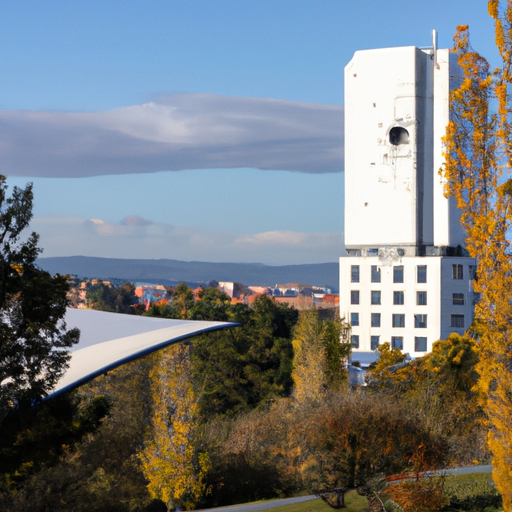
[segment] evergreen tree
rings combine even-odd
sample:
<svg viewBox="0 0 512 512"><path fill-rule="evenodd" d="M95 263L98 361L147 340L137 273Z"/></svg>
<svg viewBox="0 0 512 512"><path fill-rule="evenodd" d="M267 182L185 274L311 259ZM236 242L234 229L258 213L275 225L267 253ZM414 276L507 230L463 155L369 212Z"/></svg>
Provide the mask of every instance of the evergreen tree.
<svg viewBox="0 0 512 512"><path fill-rule="evenodd" d="M194 311L221 313L221 318L213 316L212 320L224 319L242 323L241 327L212 333L194 339L192 356L193 378L202 389L200 405L202 419L207 419L217 415L232 415L258 407L277 397L289 394L292 386L291 376L292 358L291 334L298 315L297 311L285 305L277 304L272 298L265 295L259 296L255 301L252 308L239 304L232 306L225 303L224 294L214 289L207 289L212 290L210 298L218 297L211 306L201 307Z"/></svg>

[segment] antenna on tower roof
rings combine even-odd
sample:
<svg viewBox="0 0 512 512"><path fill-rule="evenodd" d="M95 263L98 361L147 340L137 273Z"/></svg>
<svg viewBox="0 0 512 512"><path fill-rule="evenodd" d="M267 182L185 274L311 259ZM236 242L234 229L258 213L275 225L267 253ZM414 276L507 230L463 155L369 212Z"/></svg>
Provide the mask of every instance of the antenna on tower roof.
<svg viewBox="0 0 512 512"><path fill-rule="evenodd" d="M433 54L434 66L436 69L440 69L440 67L437 61L437 32L434 28L432 31L433 45Z"/></svg>

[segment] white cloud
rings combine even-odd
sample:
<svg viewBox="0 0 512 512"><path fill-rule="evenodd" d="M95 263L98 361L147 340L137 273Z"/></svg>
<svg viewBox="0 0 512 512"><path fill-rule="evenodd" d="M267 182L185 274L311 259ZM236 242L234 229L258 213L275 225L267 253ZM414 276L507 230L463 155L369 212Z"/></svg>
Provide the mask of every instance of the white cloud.
<svg viewBox="0 0 512 512"><path fill-rule="evenodd" d="M130 226L147 226L151 224L152 224L152 222L141 217L137 215L131 215L126 217L121 221L122 226L123 225Z"/></svg>
<svg viewBox="0 0 512 512"><path fill-rule="evenodd" d="M138 222L126 223L126 218L118 224L104 221L100 219L86 219L78 217L39 217L31 221L31 228L40 234L40 246L44 248L43 257L76 255L127 258L155 259L164 258L192 261L229 262L257 262L274 265L329 262L337 260L343 249L341 233L307 233L287 231L276 231L254 234L237 234L229 232L152 223L137 216Z"/></svg>
<svg viewBox="0 0 512 512"><path fill-rule="evenodd" d="M343 154L343 108L338 106L255 98L243 98L201 94L177 94L150 103L94 113L34 111L0 111L0 168L7 176L56 177L82 177L111 174L143 173L170 170L252 167L261 169L284 170L312 173L338 172L342 170Z"/></svg>

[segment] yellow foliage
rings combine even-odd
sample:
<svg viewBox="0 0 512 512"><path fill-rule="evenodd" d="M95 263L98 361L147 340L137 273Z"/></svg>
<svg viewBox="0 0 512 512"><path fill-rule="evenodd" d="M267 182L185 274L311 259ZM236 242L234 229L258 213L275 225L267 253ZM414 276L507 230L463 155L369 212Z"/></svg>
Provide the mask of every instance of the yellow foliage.
<svg viewBox="0 0 512 512"><path fill-rule="evenodd" d="M510 69L512 52L512 2L508 1L504 7L498 0L489 0L488 12L495 21L495 41L502 59L502 65L491 74L487 61L470 47L468 27L459 27L454 39L460 65L464 74L463 84L451 94L451 118L446 135L446 162L442 173L446 181L446 193L455 198L462 211L462 223L467 233L467 248L471 256L478 258L478 273L473 286L481 298L475 307L476 341L479 359L478 365L480 401L488 417L490 429L488 443L493 456L494 480L502 496L505 510L512 511L512 397L510 391L512 375L512 267L507 236L512 220L512 200L510 180L510 168L512 164L512 113L508 91L512 84ZM490 106L496 97L497 109L492 113Z"/></svg>
<svg viewBox="0 0 512 512"><path fill-rule="evenodd" d="M488 5L488 11L491 17L495 19L497 19L499 14L498 11L499 1L497 0L489 0Z"/></svg>
<svg viewBox="0 0 512 512"><path fill-rule="evenodd" d="M152 381L153 409L150 428L144 448L139 454L144 474L148 481L148 489L152 497L162 500L169 508L177 506L187 509L193 508L201 496L207 492L205 477L210 469L210 461L208 455L197 451L197 431L198 395L191 382L191 370L188 344L183 343L159 352L155 357L155 363L150 374Z"/></svg>
<svg viewBox="0 0 512 512"><path fill-rule="evenodd" d="M325 364L325 356L324 347L322 341L322 333L317 311L313 309L301 311L298 322L295 328L292 344L294 353L292 378L294 383L294 398L299 402L316 402L321 400L324 394L326 387Z"/></svg>
<svg viewBox="0 0 512 512"><path fill-rule="evenodd" d="M11 268L17 272L18 274L22 274L23 270L23 265L19 264L11 264Z"/></svg>

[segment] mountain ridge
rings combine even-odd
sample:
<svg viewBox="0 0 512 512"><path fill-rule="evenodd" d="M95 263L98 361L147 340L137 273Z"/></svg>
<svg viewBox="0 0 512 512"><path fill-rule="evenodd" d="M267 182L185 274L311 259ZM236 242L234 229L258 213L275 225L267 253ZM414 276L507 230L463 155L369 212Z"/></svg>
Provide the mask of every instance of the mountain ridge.
<svg viewBox="0 0 512 512"><path fill-rule="evenodd" d="M68 256L66 257L55 257L39 258L36 263L43 269L51 273L68 274L76 275L81 278L116 279L125 279L129 281L162 281L162 284L179 282L196 283L206 283L211 280L240 282L245 285L251 285L272 286L278 283L299 282L315 286L328 287L338 291L338 262L326 263L272 266L258 263L237 263L191 262L169 259L133 259L89 257L83 256Z"/></svg>

